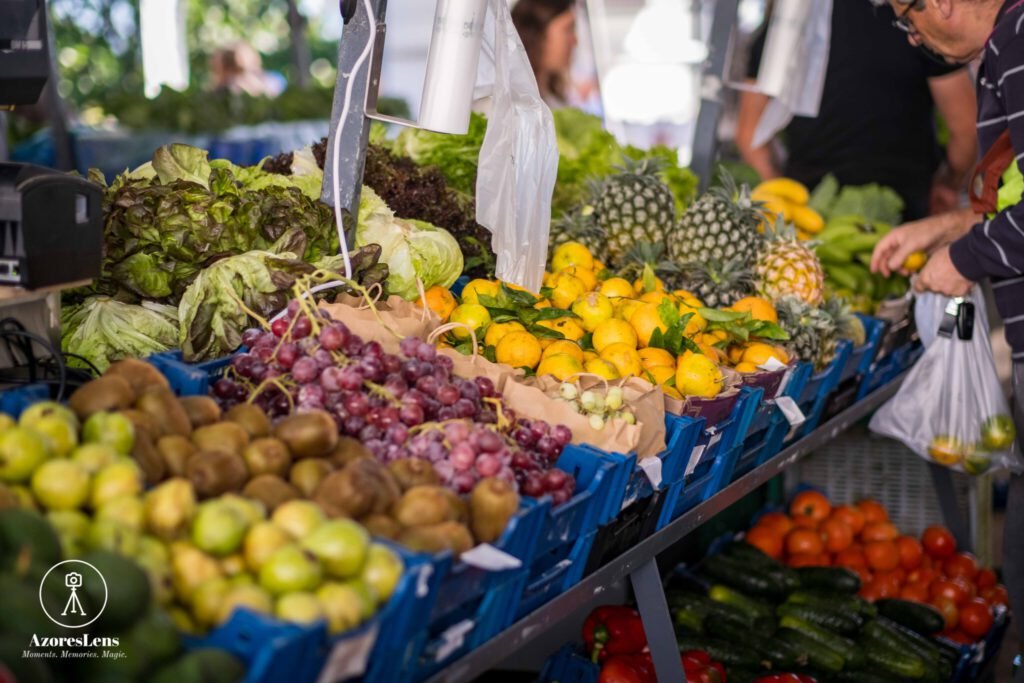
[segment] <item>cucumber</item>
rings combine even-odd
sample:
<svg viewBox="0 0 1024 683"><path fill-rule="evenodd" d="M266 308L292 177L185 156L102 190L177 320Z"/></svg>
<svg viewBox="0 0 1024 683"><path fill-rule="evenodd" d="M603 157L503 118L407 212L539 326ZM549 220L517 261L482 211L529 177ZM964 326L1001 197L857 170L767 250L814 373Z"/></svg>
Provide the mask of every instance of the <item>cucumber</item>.
<svg viewBox="0 0 1024 683"><path fill-rule="evenodd" d="M921 680L928 681L939 681L948 680L952 674L952 666L942 658L937 647L930 643L922 636L915 634L920 640L908 636L907 631L897 624L881 618L868 622L864 628L865 636L876 641L888 643L889 647L895 651L912 653L922 660L925 665L925 673Z"/></svg>
<svg viewBox="0 0 1024 683"><path fill-rule="evenodd" d="M900 679L886 676L875 672L861 671L843 671L833 675L829 679L830 683L899 683Z"/></svg>
<svg viewBox="0 0 1024 683"><path fill-rule="evenodd" d="M673 592L668 595L668 602L671 609L686 609L700 614L705 620L711 617L734 621L745 625L751 629L759 626L764 627L764 619L760 624L757 616L729 604L714 601L706 596L688 592Z"/></svg>
<svg viewBox="0 0 1024 683"><path fill-rule="evenodd" d="M761 666L760 656L741 646L738 646L721 639L702 636L677 636L676 640L680 652L692 650L700 650L706 652L712 659L722 663L726 666L752 670L759 670Z"/></svg>
<svg viewBox="0 0 1024 683"><path fill-rule="evenodd" d="M833 673L841 671L844 667L845 661L841 655L811 638L803 633L789 628L780 628L776 633L776 638L791 645L806 658L808 665L812 668L826 672Z"/></svg>
<svg viewBox="0 0 1024 683"><path fill-rule="evenodd" d="M800 567L796 571L801 587L852 594L856 594L861 588L861 581L857 574L843 567Z"/></svg>
<svg viewBox="0 0 1024 683"><path fill-rule="evenodd" d="M813 624L847 635L857 633L863 624L863 618L856 614L847 613L810 606L787 603L776 607L777 616L794 616L805 620Z"/></svg>
<svg viewBox="0 0 1024 683"><path fill-rule="evenodd" d="M862 668L864 664L864 656L855 642L826 629L794 616L783 616L779 623L781 628L788 628L800 632L824 646L838 653L843 657L846 668L857 669Z"/></svg>
<svg viewBox="0 0 1024 683"><path fill-rule="evenodd" d="M755 619L759 617L771 619L775 613L772 605L757 599L750 597L723 585L715 584L709 591L709 597L714 601L732 606L745 611Z"/></svg>
<svg viewBox="0 0 1024 683"><path fill-rule="evenodd" d="M760 567L753 567L748 563L741 560L723 555L715 555L706 558L701 567L701 573L705 574L714 580L720 582L749 595L768 598L782 598L791 590L781 577L781 573L766 570Z"/></svg>
<svg viewBox="0 0 1024 683"><path fill-rule="evenodd" d="M756 567L760 570L771 572L785 585L787 592L798 589L800 585L796 572L791 568L772 558L755 547L743 541L733 541L725 549L725 556L739 560L749 567Z"/></svg>
<svg viewBox="0 0 1024 683"><path fill-rule="evenodd" d="M706 625L710 634L728 641L752 649L772 664L771 669L792 669L806 662L800 656L799 652L789 645L746 628L734 622L715 620L709 620Z"/></svg>
<svg viewBox="0 0 1024 683"><path fill-rule="evenodd" d="M685 608L675 608L673 615L673 619L676 626L686 632L697 634L702 634L704 631L705 615L698 612L697 610Z"/></svg>
<svg viewBox="0 0 1024 683"><path fill-rule="evenodd" d="M929 636L941 632L944 627L944 621L942 615L931 606L899 599L881 599L875 602L879 614L922 635Z"/></svg>
<svg viewBox="0 0 1024 683"><path fill-rule="evenodd" d="M874 618L877 614L877 610L873 604L857 596L840 593L832 593L811 589L802 589L789 595L786 602L817 607L856 614L866 618Z"/></svg>
<svg viewBox="0 0 1024 683"><path fill-rule="evenodd" d="M880 670L897 677L901 680L921 680L925 675L925 666L921 659L912 654L896 652L888 648L875 646L873 641L864 642L864 652L867 665L870 670Z"/></svg>

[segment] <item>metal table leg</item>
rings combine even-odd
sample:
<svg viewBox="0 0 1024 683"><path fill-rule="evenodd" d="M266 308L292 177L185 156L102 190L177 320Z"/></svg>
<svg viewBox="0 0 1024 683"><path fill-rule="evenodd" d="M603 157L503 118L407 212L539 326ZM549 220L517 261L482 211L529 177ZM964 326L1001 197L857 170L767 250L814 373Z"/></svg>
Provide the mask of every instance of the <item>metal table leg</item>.
<svg viewBox="0 0 1024 683"><path fill-rule="evenodd" d="M677 644L672 620L660 576L656 558L652 558L635 570L630 576L631 581L644 627L659 683L685 683L686 679L684 674Z"/></svg>
<svg viewBox="0 0 1024 683"><path fill-rule="evenodd" d="M929 468L939 504L946 527L950 529L957 543L957 548L965 552L973 552L973 546L970 525L961 513L957 501L951 470L929 462Z"/></svg>

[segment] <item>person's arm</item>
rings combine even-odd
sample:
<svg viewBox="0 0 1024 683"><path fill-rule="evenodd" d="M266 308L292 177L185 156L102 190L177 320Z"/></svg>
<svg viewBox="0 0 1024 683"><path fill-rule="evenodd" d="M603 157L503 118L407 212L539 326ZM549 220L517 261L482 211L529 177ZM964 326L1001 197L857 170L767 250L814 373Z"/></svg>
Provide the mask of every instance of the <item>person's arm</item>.
<svg viewBox="0 0 1024 683"><path fill-rule="evenodd" d="M740 99L736 133L736 143L743 159L749 165L765 180L780 176L774 162L770 144L757 147L753 147L753 140L758 123L769 101L769 97L762 93L743 91L740 95ZM753 80L747 82L753 85Z"/></svg>
<svg viewBox="0 0 1024 683"><path fill-rule="evenodd" d="M879 272L887 277L896 272L903 272L902 265L910 254L917 252L933 253L966 234L982 217L969 208L964 208L905 224L889 232L876 246L873 252L871 266L872 272Z"/></svg>
<svg viewBox="0 0 1024 683"><path fill-rule="evenodd" d="M928 82L932 97L949 130L950 136L946 151L946 158L933 179L931 198L931 212L935 214L954 209L966 180L977 160L977 142L976 127L977 107L974 87L967 69L961 69L953 73L930 78Z"/></svg>

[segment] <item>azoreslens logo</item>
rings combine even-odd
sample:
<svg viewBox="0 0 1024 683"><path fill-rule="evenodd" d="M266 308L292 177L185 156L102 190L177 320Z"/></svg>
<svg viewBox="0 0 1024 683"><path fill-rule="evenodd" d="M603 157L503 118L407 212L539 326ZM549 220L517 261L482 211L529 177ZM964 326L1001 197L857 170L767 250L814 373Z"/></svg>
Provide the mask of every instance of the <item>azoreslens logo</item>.
<svg viewBox="0 0 1024 683"><path fill-rule="evenodd" d="M99 618L106 607L108 596L108 589L105 577L91 564L81 560L72 559L59 562L49 569L40 582L39 593L40 604L47 617L56 624L68 628L82 628L91 624ZM81 593L87 596L84 605ZM102 602L98 599L102 595Z"/></svg>

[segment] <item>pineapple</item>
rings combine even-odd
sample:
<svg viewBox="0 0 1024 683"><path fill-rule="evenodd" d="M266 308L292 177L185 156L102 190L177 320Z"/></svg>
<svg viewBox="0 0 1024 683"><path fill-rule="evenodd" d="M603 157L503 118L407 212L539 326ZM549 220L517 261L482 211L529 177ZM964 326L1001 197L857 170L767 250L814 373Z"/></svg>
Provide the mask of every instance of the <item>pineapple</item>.
<svg viewBox="0 0 1024 683"><path fill-rule="evenodd" d="M736 261L744 265L752 265L758 253L762 240L757 228L764 219L758 204L752 201L748 187L737 188L733 179L722 171L722 186L710 189L686 210L680 221L678 228L668 235L668 253L672 259L684 264L714 261L720 263Z"/></svg>
<svg viewBox="0 0 1024 683"><path fill-rule="evenodd" d="M866 343L866 330L862 321L853 313L850 302L842 298L833 296L826 298L823 308L835 321L838 336L843 339L850 339L855 347L859 347Z"/></svg>
<svg viewBox="0 0 1024 683"><path fill-rule="evenodd" d="M822 303L824 294L824 274L819 260L813 249L800 243L791 227L779 225L769 233L768 240L757 260L756 269L759 290L769 299L774 300L787 295L795 295L811 306L817 306Z"/></svg>
<svg viewBox="0 0 1024 683"><path fill-rule="evenodd" d="M790 339L786 344L787 351L801 360L812 363L817 370L827 366L834 358L837 345L837 330L835 321L829 312L807 304L803 299L795 296L784 296L776 301L776 307L779 317L779 325L789 334Z"/></svg>
<svg viewBox="0 0 1024 683"><path fill-rule="evenodd" d="M722 264L711 262L699 262L690 264L687 269L687 286L707 307L720 308L731 305L740 299L755 294L754 278L751 269L743 264L740 260L736 259Z"/></svg>
<svg viewBox="0 0 1024 683"><path fill-rule="evenodd" d="M631 246L623 259L623 264L620 270L620 275L629 280L642 278L646 269L650 268L669 290L676 289L681 283L681 269L675 262L666 260L664 256L665 249L664 244L654 244L647 242L638 242Z"/></svg>

